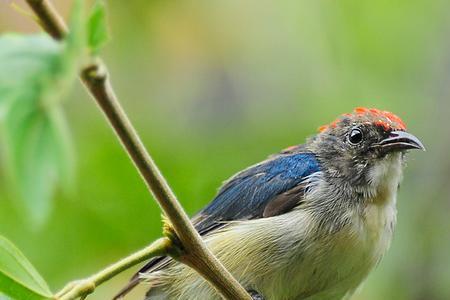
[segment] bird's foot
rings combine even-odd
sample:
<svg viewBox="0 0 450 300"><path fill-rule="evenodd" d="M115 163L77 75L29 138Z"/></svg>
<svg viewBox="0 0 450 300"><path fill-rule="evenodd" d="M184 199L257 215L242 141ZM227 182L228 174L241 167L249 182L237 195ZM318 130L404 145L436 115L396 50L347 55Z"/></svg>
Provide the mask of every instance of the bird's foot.
<svg viewBox="0 0 450 300"><path fill-rule="evenodd" d="M254 290L248 290L248 292L252 298L254 300L265 300L263 296Z"/></svg>

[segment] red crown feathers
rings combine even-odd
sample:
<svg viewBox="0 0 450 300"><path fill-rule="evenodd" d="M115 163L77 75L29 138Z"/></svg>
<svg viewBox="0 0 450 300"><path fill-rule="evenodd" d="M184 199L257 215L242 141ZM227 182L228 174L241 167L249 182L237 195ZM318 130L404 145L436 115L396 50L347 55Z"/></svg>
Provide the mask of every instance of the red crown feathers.
<svg viewBox="0 0 450 300"><path fill-rule="evenodd" d="M321 126L318 130L322 132L330 128L335 128L339 122L346 118L356 117L365 122L374 124L375 126L379 126L384 128L384 130L406 130L406 126L404 122L399 117L392 113L387 111L382 111L378 109L372 108L357 107L352 114L344 114L331 123L330 124Z"/></svg>

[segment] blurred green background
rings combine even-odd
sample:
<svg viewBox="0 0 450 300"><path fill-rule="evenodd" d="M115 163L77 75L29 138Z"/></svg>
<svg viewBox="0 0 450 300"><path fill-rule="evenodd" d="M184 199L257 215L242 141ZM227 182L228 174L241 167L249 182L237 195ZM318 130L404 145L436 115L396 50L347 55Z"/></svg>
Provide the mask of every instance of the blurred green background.
<svg viewBox="0 0 450 300"><path fill-rule="evenodd" d="M113 38L102 54L110 69L113 83L121 100L151 153L188 212L193 214L212 198L222 181L237 171L287 146L301 143L321 125L360 105L393 111L405 120L411 132L421 138L428 152L411 154L399 198L398 226L390 251L353 299L450 299L450 181L450 135L447 122L450 114L450 3L446 0L363 1L359 0L261 1L152 1L108 1L109 22ZM58 193L51 217L42 228L31 228L26 216L17 209L6 185L5 174L0 173L0 232L13 241L26 254L55 291L70 280L84 277L144 246L161 235L160 211L94 103L77 83L65 105L77 154L77 172L75 190L69 197ZM7 1L0 1L0 32L39 32L31 20L10 8ZM102 286L88 299L108 299L124 285L135 268ZM70 1L53 1L66 17L70 9ZM142 299L143 288L131 294L129 299ZM24 7L23 1L14 1Z"/></svg>

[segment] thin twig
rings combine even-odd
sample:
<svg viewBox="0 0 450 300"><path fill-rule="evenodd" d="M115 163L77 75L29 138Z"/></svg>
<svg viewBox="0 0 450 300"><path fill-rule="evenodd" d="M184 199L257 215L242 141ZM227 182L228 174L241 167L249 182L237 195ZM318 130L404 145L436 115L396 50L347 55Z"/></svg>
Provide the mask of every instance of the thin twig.
<svg viewBox="0 0 450 300"><path fill-rule="evenodd" d="M99 60L97 62L84 68L80 76L85 85L102 110L143 178L149 189L156 199L170 221L177 236L182 245L185 257L192 257L200 264L195 268L225 299L252 299L246 291L209 250L192 224L161 173L142 143L140 138L125 113L116 97L108 78L105 65ZM53 37L58 40L62 39L67 33L66 26L59 15L48 0L26 0L40 20L40 25Z"/></svg>
<svg viewBox="0 0 450 300"><path fill-rule="evenodd" d="M27 2L34 12L38 18L39 23L48 34L57 40L62 40L68 31L65 23L61 16L57 12L51 2L47 0L27 0Z"/></svg>
<svg viewBox="0 0 450 300"><path fill-rule="evenodd" d="M167 255L172 245L172 241L167 238L160 238L145 248L111 265L86 279L70 283L54 297L59 300L69 300L88 295L94 291L95 287L107 281L123 271L141 262L157 256Z"/></svg>

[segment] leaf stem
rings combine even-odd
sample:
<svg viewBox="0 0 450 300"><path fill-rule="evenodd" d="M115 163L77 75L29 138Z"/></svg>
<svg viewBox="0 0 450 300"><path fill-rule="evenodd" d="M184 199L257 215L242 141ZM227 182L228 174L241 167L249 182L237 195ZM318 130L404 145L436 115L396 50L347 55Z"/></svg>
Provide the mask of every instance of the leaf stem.
<svg viewBox="0 0 450 300"><path fill-rule="evenodd" d="M100 60L82 69L80 77L92 96L106 116L110 124L137 168L149 189L170 221L177 236L182 245L185 257L191 257L200 265L196 269L224 298L236 300L245 299L250 300L251 298L245 290L209 250L187 216L168 184L144 146L140 138L121 106L113 90L107 75L106 66ZM67 28L59 15L48 0L26 0L29 5L38 17L43 28L54 38L58 40L62 39L67 33Z"/></svg>

